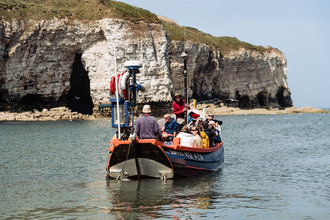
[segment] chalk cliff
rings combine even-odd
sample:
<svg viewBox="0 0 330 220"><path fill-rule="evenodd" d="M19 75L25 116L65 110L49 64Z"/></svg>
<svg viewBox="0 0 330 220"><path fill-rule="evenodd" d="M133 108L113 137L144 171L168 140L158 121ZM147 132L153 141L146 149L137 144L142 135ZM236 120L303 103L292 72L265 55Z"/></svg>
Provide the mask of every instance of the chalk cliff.
<svg viewBox="0 0 330 220"><path fill-rule="evenodd" d="M140 60L143 65L139 79L147 86L147 91L139 93L138 102L143 103L149 102L161 114L167 111L171 107L172 94L179 92L183 93L183 78L181 74L183 65L180 55L184 48L188 53L188 72L189 98L205 99L218 98L225 100L229 98L239 99L241 107L260 106L288 106L292 105L289 88L286 82L286 58L281 52L273 48L269 48L263 53L243 49L232 51L222 57L219 49L214 49L205 44L194 42L171 41L163 26L159 24L148 24L140 22L138 29L128 21L112 19L104 19L91 22L71 21L53 18L53 20L31 21L27 23L15 21L0 21L0 111L6 110L15 111L38 109L66 106L75 111L87 114L92 114L93 108L100 104L109 103L109 84L111 75L115 73L114 50L116 46L117 65L118 73L124 70L123 63L128 60Z"/></svg>
<svg viewBox="0 0 330 220"><path fill-rule="evenodd" d="M279 50L269 47L263 53L244 49L234 50L222 57L219 49L210 49L207 45L194 42L175 42L171 42L170 51L170 61L171 77L173 84L173 92L183 92L183 78L182 74L183 68L181 56L183 49L189 54L189 58L187 62L188 82L188 95L199 100L218 98L225 102L229 99L238 99L240 107L277 107L292 106L292 102L289 89L286 81L287 77L287 61L285 57Z"/></svg>
<svg viewBox="0 0 330 220"><path fill-rule="evenodd" d="M106 19L93 22L85 23L78 21L71 23L65 20L54 19L32 23L28 29L24 23L0 21L0 64L1 68L0 85L0 96L1 110L15 110L61 106L68 106L84 113L90 113L94 105L109 102L109 84L111 75L115 73L114 48L116 46L117 68L118 72L124 70L123 63L128 60L140 60L144 64L139 77L149 89L139 95L139 101L157 102L161 101L166 102L171 101L171 94L172 84L169 76L168 51L169 40L162 25L140 23L144 27L144 31L134 31L128 22L121 20Z"/></svg>

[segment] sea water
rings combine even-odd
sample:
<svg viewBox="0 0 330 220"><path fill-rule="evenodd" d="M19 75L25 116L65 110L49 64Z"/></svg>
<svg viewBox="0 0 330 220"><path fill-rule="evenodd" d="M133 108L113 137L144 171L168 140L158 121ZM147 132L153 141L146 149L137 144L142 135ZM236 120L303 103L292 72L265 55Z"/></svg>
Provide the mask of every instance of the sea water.
<svg viewBox="0 0 330 220"><path fill-rule="evenodd" d="M225 164L222 170L202 176L162 181L158 179L131 181L106 180L106 166L109 155L108 151L109 141L115 133L108 118L89 121L19 122L0 122L0 219L74 219L197 219L330 219L330 114L293 114L291 115L255 115L219 116L215 118L223 121L222 130L225 152Z"/></svg>

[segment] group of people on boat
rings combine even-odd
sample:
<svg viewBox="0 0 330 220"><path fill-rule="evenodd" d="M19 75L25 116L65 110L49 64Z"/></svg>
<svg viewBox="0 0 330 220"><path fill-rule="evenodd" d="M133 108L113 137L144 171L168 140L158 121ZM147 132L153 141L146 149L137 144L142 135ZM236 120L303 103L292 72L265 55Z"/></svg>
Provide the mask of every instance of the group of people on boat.
<svg viewBox="0 0 330 220"><path fill-rule="evenodd" d="M216 143L221 143L221 132L219 128L223 121L214 120L214 115L210 113L207 119L203 121L203 119L197 115L190 116L190 120L188 125L184 125L185 120L184 119L185 113L190 109L189 105L185 103L180 94L176 93L174 97L173 107L173 111L176 116L176 120L168 114L164 114L165 125L163 131L162 131L155 118L151 116L151 109L149 105L144 105L142 111L143 114L136 120L135 132L139 139L156 139L162 141L166 144L171 145L174 137L180 138L180 146L202 148L207 148L214 147Z"/></svg>

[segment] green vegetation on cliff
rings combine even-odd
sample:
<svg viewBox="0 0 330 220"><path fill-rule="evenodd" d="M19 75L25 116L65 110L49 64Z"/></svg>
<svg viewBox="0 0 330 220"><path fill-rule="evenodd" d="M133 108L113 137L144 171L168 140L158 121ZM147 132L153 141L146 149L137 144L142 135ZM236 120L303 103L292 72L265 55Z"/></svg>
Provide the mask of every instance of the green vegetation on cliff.
<svg viewBox="0 0 330 220"><path fill-rule="evenodd" d="M257 46L241 41L234 37L214 37L208 34L202 32L197 29L189 27L186 27L186 31L182 26L170 21L161 20L167 32L170 36L170 39L173 40L184 41L184 32L186 32L186 39L191 40L196 42L205 43L211 47L216 48L220 48L221 55L225 55L227 53L231 50L236 50L240 48L243 48L256 51L263 52L266 50L263 46Z"/></svg>
<svg viewBox="0 0 330 220"><path fill-rule="evenodd" d="M184 40L184 27L180 26L176 23L158 19L156 15L146 10L120 2L108 0L0 0L0 11L1 19L8 20L14 19L19 20L35 20L59 18L66 18L70 20L80 20L85 21L96 20L106 18L117 18L127 20L135 23L135 29L139 29L137 26L139 21L143 21L149 23L163 24L171 40ZM211 49L220 48L221 54L224 55L229 51L238 49L242 47L251 50L255 50L260 52L264 52L265 48L261 46L257 46L241 41L234 37L214 37L208 34L202 32L194 28L186 27L186 39L201 43L205 43L211 47Z"/></svg>
<svg viewBox="0 0 330 220"><path fill-rule="evenodd" d="M116 18L128 20L135 23L142 21L149 23L161 23L157 16L149 11L120 2L105 0L0 0L0 14L2 15L2 19L9 20L14 18L18 20L28 20L53 19L54 17L61 18L66 18L74 20L96 20L104 18Z"/></svg>

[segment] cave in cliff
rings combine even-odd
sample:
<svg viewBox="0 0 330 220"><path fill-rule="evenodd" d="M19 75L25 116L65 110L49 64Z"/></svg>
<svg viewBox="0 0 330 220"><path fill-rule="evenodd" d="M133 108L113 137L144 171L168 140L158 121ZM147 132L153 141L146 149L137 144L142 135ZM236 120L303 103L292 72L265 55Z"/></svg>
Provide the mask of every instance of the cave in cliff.
<svg viewBox="0 0 330 220"><path fill-rule="evenodd" d="M286 96L285 94L284 96L285 91L286 91L288 90L283 87L280 87L277 92L276 96L278 101L278 105L281 107L285 107L292 106L292 100L290 96L290 94Z"/></svg>
<svg viewBox="0 0 330 220"><path fill-rule="evenodd" d="M43 108L47 108L52 107L52 103L54 103L54 100L50 98L46 99L41 95L39 94L28 94L23 97L22 98L20 101L17 109L19 110L30 111L34 109L42 110Z"/></svg>
<svg viewBox="0 0 330 220"><path fill-rule="evenodd" d="M82 54L76 54L72 68L72 71L70 79L70 84L71 88L67 96L67 106L73 111L84 114L92 114L93 112L93 104L92 99L90 95L90 81L88 75L88 73L83 66L81 59Z"/></svg>
<svg viewBox="0 0 330 220"><path fill-rule="evenodd" d="M5 110L6 102L5 98L4 100L4 95L8 93L8 91L7 90L3 88L4 82L3 78L2 78L0 74L0 111L1 111Z"/></svg>

